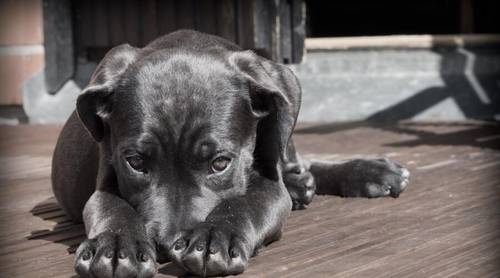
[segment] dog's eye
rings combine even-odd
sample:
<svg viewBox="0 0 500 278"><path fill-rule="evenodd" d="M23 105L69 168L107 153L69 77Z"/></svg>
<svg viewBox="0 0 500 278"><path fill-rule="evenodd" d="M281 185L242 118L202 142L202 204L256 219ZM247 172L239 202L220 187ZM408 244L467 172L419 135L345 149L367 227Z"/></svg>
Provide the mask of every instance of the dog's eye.
<svg viewBox="0 0 500 278"><path fill-rule="evenodd" d="M223 156L219 156L221 157L218 157L212 161L212 170L214 173L221 172L226 169L231 161L231 158Z"/></svg>
<svg viewBox="0 0 500 278"><path fill-rule="evenodd" d="M134 170L145 173L144 162L142 157L138 155L135 155L126 157L128 163Z"/></svg>

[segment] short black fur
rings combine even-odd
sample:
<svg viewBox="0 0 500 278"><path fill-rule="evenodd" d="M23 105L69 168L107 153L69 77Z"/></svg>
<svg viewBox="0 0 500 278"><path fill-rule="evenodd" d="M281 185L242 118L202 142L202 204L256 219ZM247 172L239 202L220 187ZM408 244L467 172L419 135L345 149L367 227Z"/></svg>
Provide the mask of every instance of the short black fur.
<svg viewBox="0 0 500 278"><path fill-rule="evenodd" d="M258 248L279 238L287 217L292 209L304 209L312 200L315 192L350 197L367 197L398 196L408 183L409 171L389 160L358 160L341 163L302 160L296 152L291 137L299 111L301 90L298 80L289 68L258 56L216 36L183 30L159 38L142 49L123 44L112 49L98 66L89 85L78 98L76 111L68 120L60 135L54 155L52 179L55 196L65 211L75 221L84 221L88 239L78 247L75 258L75 269L83 277L152 277L156 271L156 263L172 260L191 274L205 276L237 274L243 271Z"/></svg>

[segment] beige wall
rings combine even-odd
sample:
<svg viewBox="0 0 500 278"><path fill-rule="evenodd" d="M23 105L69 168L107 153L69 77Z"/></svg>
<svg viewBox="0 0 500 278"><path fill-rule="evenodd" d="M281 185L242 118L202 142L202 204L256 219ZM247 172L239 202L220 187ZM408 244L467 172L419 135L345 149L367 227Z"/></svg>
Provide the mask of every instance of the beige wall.
<svg viewBox="0 0 500 278"><path fill-rule="evenodd" d="M0 105L18 105L22 104L22 83L43 69L44 65L43 36L43 23L42 0L0 0Z"/></svg>

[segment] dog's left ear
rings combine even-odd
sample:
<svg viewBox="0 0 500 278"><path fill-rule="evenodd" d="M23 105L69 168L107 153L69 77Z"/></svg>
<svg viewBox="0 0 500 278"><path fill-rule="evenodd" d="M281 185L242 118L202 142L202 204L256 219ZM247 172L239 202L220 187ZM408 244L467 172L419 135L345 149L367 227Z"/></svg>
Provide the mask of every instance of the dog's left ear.
<svg viewBox="0 0 500 278"><path fill-rule="evenodd" d="M255 154L255 159L269 167L276 169L279 158L287 162L287 146L295 125L300 106L301 90L298 80L292 71L287 67L258 56L251 51L239 51L231 54L229 58L230 63L247 81L249 85L249 91L252 109L257 114L267 114L260 121L257 127L257 134ZM268 173L275 178L275 173L272 171Z"/></svg>

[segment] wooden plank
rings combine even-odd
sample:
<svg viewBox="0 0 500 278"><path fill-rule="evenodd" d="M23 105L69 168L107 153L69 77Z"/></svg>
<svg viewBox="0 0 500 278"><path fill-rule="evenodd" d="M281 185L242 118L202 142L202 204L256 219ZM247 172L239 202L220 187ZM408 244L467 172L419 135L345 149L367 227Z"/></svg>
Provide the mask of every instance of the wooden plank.
<svg viewBox="0 0 500 278"><path fill-rule="evenodd" d="M216 34L217 21L216 14L216 0L206 0L202 1L195 1L194 4L195 29L207 33L212 34Z"/></svg>
<svg viewBox="0 0 500 278"><path fill-rule="evenodd" d="M170 33L176 29L176 23L175 0L158 0L157 5L158 9L157 14L158 27L160 35L164 35Z"/></svg>
<svg viewBox="0 0 500 278"><path fill-rule="evenodd" d="M140 24L140 0L125 0L121 3L125 6L125 20L124 24L125 28L125 38L127 42L133 46L142 46L141 37L142 39Z"/></svg>
<svg viewBox="0 0 500 278"><path fill-rule="evenodd" d="M110 37L108 21L109 13L109 0L92 0L92 19L94 22L94 27L93 31L95 40L91 47L110 47L109 37Z"/></svg>
<svg viewBox="0 0 500 278"><path fill-rule="evenodd" d="M292 51L293 47L293 40L292 31L293 27L292 20L292 6L290 1L280 1L279 10L279 37L278 42L280 49L280 58L279 62L287 64L292 63L293 59Z"/></svg>
<svg viewBox="0 0 500 278"><path fill-rule="evenodd" d="M483 34L468 34L464 35L405 35L383 36L359 37L318 38L309 38L305 40L305 46L307 50L326 50L345 49L368 48L419 48L426 49L436 47L459 47L496 46L500 45L500 35L492 34L483 35Z"/></svg>
<svg viewBox="0 0 500 278"><path fill-rule="evenodd" d="M44 28L45 65L45 78L46 88L49 93L55 93L73 76L75 67L74 59L73 38L73 22L71 8L71 2L68 0L43 0Z"/></svg>
<svg viewBox="0 0 500 278"><path fill-rule="evenodd" d="M127 20L125 16L125 7L122 1L111 0L109 3L108 26L109 26L110 44L112 46L116 46L122 44L126 42L126 38L125 21Z"/></svg>
<svg viewBox="0 0 500 278"><path fill-rule="evenodd" d="M292 0L292 42L293 46L292 48L293 54L292 63L301 63L305 50L306 28L306 6L304 0Z"/></svg>
<svg viewBox="0 0 500 278"><path fill-rule="evenodd" d="M236 15L236 6L234 0L221 0L216 2L216 12L215 16L217 20L217 35L227 39L233 42L237 42L237 22L235 17Z"/></svg>
<svg viewBox="0 0 500 278"><path fill-rule="evenodd" d="M157 0L147 0L141 2L141 31L142 37L141 39L142 45L146 45L153 40L158 37L159 33L158 29L158 23L157 16L158 18L157 9Z"/></svg>
<svg viewBox="0 0 500 278"><path fill-rule="evenodd" d="M176 14L177 12L176 21L176 28L179 29L194 29L195 27L195 21L194 0L177 0L175 6L176 4Z"/></svg>
<svg viewBox="0 0 500 278"><path fill-rule="evenodd" d="M249 267L241 277L472 277L497 277L500 273L498 259L500 214L497 208L500 196L492 193L500 189L500 174L496 169L500 155L500 143L497 124L417 124L385 125L350 124L299 127L294 137L297 149L305 156L343 158L387 154L401 162L415 161L409 166L412 173L410 187L398 198L365 199L361 198L341 198L330 196L317 196L307 210L293 212L289 218L282 239L261 250L258 255L250 260ZM74 275L72 252L84 238L82 225L73 225L62 212L51 195L50 182L50 160L60 126L22 126L10 127L0 126L0 164L8 166L0 169L0 271L5 277L69 277ZM171 277L164 264L156 277Z"/></svg>
<svg viewBox="0 0 500 278"><path fill-rule="evenodd" d="M254 3L254 9L248 12L253 11L253 45L252 49L262 56L277 61L279 60L279 50L278 46L279 36L278 22L279 18L277 17L278 7L279 4L274 1L256 0Z"/></svg>
<svg viewBox="0 0 500 278"><path fill-rule="evenodd" d="M90 5L91 1L75 0L74 4L75 8L75 42L77 49L76 49L78 57L86 58L86 46L93 44L94 39L92 30L94 22L91 19L92 10Z"/></svg>
<svg viewBox="0 0 500 278"><path fill-rule="evenodd" d="M238 0L236 7L236 17L238 21L237 24L237 41L240 46L245 49L251 49L255 48L255 43L254 36L255 32L254 25L254 21L255 5L253 0Z"/></svg>

